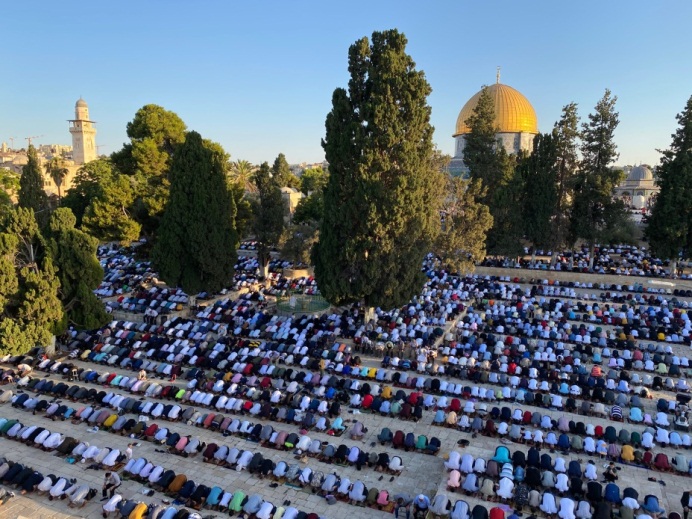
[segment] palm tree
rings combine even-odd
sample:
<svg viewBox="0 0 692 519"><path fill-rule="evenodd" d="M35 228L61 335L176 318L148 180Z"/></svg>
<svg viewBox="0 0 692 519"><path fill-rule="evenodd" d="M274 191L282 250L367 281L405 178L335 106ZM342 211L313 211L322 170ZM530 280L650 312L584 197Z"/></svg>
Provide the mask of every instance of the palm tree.
<svg viewBox="0 0 692 519"><path fill-rule="evenodd" d="M61 187L65 178L69 172L62 158L55 155L46 165L46 172L57 186L58 192L58 205L61 201Z"/></svg>
<svg viewBox="0 0 692 519"><path fill-rule="evenodd" d="M246 160L237 160L231 164L230 179L235 182L239 183L243 187L246 192L254 193L257 192L257 188L253 180L253 175L257 167Z"/></svg>

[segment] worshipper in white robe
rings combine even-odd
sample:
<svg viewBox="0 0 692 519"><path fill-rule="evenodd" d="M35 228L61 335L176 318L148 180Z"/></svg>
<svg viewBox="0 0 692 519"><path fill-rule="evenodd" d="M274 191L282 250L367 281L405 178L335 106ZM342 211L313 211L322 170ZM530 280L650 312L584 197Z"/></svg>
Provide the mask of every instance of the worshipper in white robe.
<svg viewBox="0 0 692 519"><path fill-rule="evenodd" d="M469 508L467 503L462 500L458 500L454 505L450 515L450 519L469 519Z"/></svg>
<svg viewBox="0 0 692 519"><path fill-rule="evenodd" d="M511 500L513 497L513 493L514 485L513 481L508 478L504 477L499 480L499 486L496 493L501 499L507 500Z"/></svg>
<svg viewBox="0 0 692 519"><path fill-rule="evenodd" d="M62 443L63 439L62 435L58 432L54 432L49 435L44 441L42 445L48 451L54 450Z"/></svg>
<svg viewBox="0 0 692 519"><path fill-rule="evenodd" d="M42 495L49 491L52 487L54 483L52 478L48 476L45 476L41 482L39 484L36 489L39 495Z"/></svg>
<svg viewBox="0 0 692 519"><path fill-rule="evenodd" d="M110 514L118 511L118 505L123 499L122 495L115 493L103 506L103 512L102 517L107 518Z"/></svg>
<svg viewBox="0 0 692 519"><path fill-rule="evenodd" d="M459 470L461 461L461 454L457 451L451 451L449 455L449 459L444 463L445 468L449 470Z"/></svg>
<svg viewBox="0 0 692 519"><path fill-rule="evenodd" d="M577 518L582 519L591 519L592 515L592 510L591 506L589 502L585 500L580 500L577 507L575 514Z"/></svg>
<svg viewBox="0 0 692 519"><path fill-rule="evenodd" d="M65 492L69 485L68 481L65 477L61 477L54 483L50 489L49 493L50 495L49 499L53 499L61 497Z"/></svg>
<svg viewBox="0 0 692 519"><path fill-rule="evenodd" d="M568 476L564 473L558 473L556 481L555 488L562 493L568 492L569 488L569 480Z"/></svg>
<svg viewBox="0 0 692 519"><path fill-rule="evenodd" d="M560 499L558 515L562 519L575 519L575 502L569 498L564 497Z"/></svg>
<svg viewBox="0 0 692 519"><path fill-rule="evenodd" d="M86 502L86 498L89 492L90 488L87 484L82 484L80 485L73 485L65 494L69 500L69 506L82 507Z"/></svg>
<svg viewBox="0 0 692 519"><path fill-rule="evenodd" d="M549 492L545 492L542 497L542 501L539 507L542 511L548 515L552 515L557 514L558 510L555 498L553 494Z"/></svg>
<svg viewBox="0 0 692 519"><path fill-rule="evenodd" d="M474 457L470 454L464 454L461 459L460 470L463 473L472 473L474 464Z"/></svg>

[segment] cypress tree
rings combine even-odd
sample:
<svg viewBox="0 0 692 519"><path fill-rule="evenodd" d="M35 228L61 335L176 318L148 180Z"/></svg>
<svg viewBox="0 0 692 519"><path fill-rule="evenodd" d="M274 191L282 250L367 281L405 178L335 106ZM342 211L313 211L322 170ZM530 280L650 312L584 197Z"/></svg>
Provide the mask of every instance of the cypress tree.
<svg viewBox="0 0 692 519"><path fill-rule="evenodd" d="M556 139L552 133L536 135L533 142L533 152L529 155L522 157L518 166L519 173L523 176L525 189L524 196L523 218L525 235L535 248L544 248L549 246L552 242L553 221L557 206L557 199L556 170L557 156Z"/></svg>
<svg viewBox="0 0 692 519"><path fill-rule="evenodd" d="M60 283L60 296L68 321L79 328L86 329L95 329L107 323L109 318L102 303L93 292L101 282L104 274L96 255L98 244L97 239L75 228L76 218L69 208L59 208L54 211L50 218L48 247L52 258L58 270L58 276Z"/></svg>
<svg viewBox="0 0 692 519"><path fill-rule="evenodd" d="M470 133L465 136L464 162L468 169L471 178L481 180L484 188L484 196L482 200L487 206L494 199L495 190L499 187L500 175L497 153L498 149L496 135L499 130L495 124L495 110L494 103L488 88L484 86L476 106L470 118L465 122L470 129Z"/></svg>
<svg viewBox="0 0 692 519"><path fill-rule="evenodd" d="M551 234L550 248L555 252L567 243L574 191L574 178L579 165L578 154L578 140L580 136L577 108L576 103L569 103L563 107L560 120L556 122L553 130L556 152L556 163L555 167L556 175L556 205ZM550 262L554 264L557 258L557 254L553 254Z"/></svg>
<svg viewBox="0 0 692 519"><path fill-rule="evenodd" d="M676 116L679 126L673 135L670 148L662 152L661 162L656 171L656 182L660 189L647 222L645 234L654 252L660 257L672 260L670 272L671 276L675 275L676 262L679 256L689 258L692 245L692 98L690 96L683 111Z"/></svg>
<svg viewBox="0 0 692 519"><path fill-rule="evenodd" d="M442 210L444 217L441 230L435 243L434 252L441 260L445 268L463 274L474 271L475 263L482 261L486 254L486 235L493 223L488 207L477 201L484 195L481 180L468 180L455 176L447 175L446 179L448 183L447 191Z"/></svg>
<svg viewBox="0 0 692 519"><path fill-rule="evenodd" d="M614 139L614 133L619 123L618 113L614 111L617 97L611 95L610 91L606 89L604 96L596 105L594 113L590 114L588 123L582 123L582 141L581 150L582 158L579 170L575 177L575 189L571 222L571 236L572 242L582 238L590 247L590 261L589 268L593 267L595 244L610 233L614 222L622 220L625 209L624 204L613 197L614 189L622 180L624 173L611 167L612 163L619 157Z"/></svg>
<svg viewBox="0 0 692 519"><path fill-rule="evenodd" d="M471 132L465 136L464 159L471 178L482 182L484 196L479 201L488 206L493 218L493 226L487 236L487 248L492 254L511 255L519 253L522 249L521 245L522 229L521 225L523 188L522 177L516 173L516 159L512 156L508 155L504 147L498 144L496 135L499 130L495 124L495 106L488 87L483 87L477 104L472 114L466 122Z"/></svg>
<svg viewBox="0 0 692 519"><path fill-rule="evenodd" d="M326 120L326 134L323 145L330 168L330 176L324 191L324 212L320 229L320 238L312 252L316 278L321 292L333 305L361 301L367 306L395 307L404 304L419 291L424 281L421 264L439 230L439 207L442 183L433 163L432 129L427 98L431 91L423 73L416 70L414 61L406 52L406 37L395 30L373 33L371 43L366 37L359 40L349 48L349 91L337 87L332 98L332 109Z"/></svg>
<svg viewBox="0 0 692 519"><path fill-rule="evenodd" d="M272 175L268 163L264 162L254 176L254 181L257 188L257 197L253 199L255 204L253 227L255 238L257 242L257 250L258 260L262 269L262 275L266 277L268 273L268 265L271 258L270 254L272 250L280 245L285 227L284 217L286 209L277 176Z"/></svg>
<svg viewBox="0 0 692 519"><path fill-rule="evenodd" d="M296 188L300 187L300 181L292 172L284 154L280 153L275 160L272 166L272 175L279 187L289 187Z"/></svg>
<svg viewBox="0 0 692 519"><path fill-rule="evenodd" d="M130 142L125 144L121 150L112 154L111 159L117 170L136 179L137 195L135 216L145 234L155 237L161 217L169 197L171 179L169 175L175 149L185 140L186 125L177 114L155 104L148 104L138 110L132 121L128 123L126 129Z"/></svg>
<svg viewBox="0 0 692 519"><path fill-rule="evenodd" d="M0 353L17 355L25 353L36 345L47 346L51 345L55 334L64 326L64 312L59 296L60 283L50 254L46 251L45 244L32 210L19 207L11 210L0 224Z"/></svg>
<svg viewBox="0 0 692 519"><path fill-rule="evenodd" d="M193 131L186 134L185 142L178 147L173 157L170 170L170 196L161 220L160 233L152 253L153 262L167 284L180 287L191 295L204 291L214 293L229 285L232 279L238 239L234 225L235 205L226 183L225 158L218 152L207 147L199 134Z"/></svg>
<svg viewBox="0 0 692 519"><path fill-rule="evenodd" d="M39 163L36 150L33 145L29 145L27 153L28 161L26 165L22 167L22 173L20 179L20 186L18 196L18 203L20 207L33 209L34 213L38 213L48 207L48 198L44 190L43 183L43 177Z"/></svg>

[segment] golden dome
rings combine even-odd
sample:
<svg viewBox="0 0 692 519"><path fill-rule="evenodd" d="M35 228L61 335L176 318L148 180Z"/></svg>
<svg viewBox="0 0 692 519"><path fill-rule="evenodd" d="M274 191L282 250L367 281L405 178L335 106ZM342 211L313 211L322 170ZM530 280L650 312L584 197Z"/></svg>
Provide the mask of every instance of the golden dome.
<svg viewBox="0 0 692 519"><path fill-rule="evenodd" d="M497 83L487 87L494 101L495 107L495 124L499 129L499 133L518 133L525 132L534 134L538 133L537 117L534 109L526 97L513 88L503 84ZM465 123L473 113L481 94L482 90L472 97L462 108L457 119L455 136L469 133L470 129Z"/></svg>

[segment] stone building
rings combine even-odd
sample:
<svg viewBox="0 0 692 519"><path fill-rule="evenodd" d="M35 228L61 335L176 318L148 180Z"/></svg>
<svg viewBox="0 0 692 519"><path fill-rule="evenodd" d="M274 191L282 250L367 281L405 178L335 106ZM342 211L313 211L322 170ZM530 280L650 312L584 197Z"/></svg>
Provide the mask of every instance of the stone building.
<svg viewBox="0 0 692 519"><path fill-rule="evenodd" d="M96 130L93 124L96 122L89 119L89 111L87 103L80 97L75 106L75 119L69 120L70 124L69 130L72 135L72 157L75 165L79 166L94 160L97 158L98 154L95 140Z"/></svg>
<svg viewBox="0 0 692 519"><path fill-rule="evenodd" d="M501 84L498 71L496 84L487 87L494 101L495 109L495 124L499 131L496 136L498 141L509 154L518 154L521 150L531 151L534 138L538 133L538 125L535 110L527 98L515 89L507 85ZM455 151L449 167L450 172L456 175L465 174L468 170L463 161L466 136L471 131L466 123L476 107L481 94L482 89L469 99L461 110L457 118L456 127L454 135L455 143Z"/></svg>
<svg viewBox="0 0 692 519"><path fill-rule="evenodd" d="M650 168L644 165L640 165L629 168L625 168L627 175L625 179L615 190L615 195L624 201L630 207L637 210L647 210L653 202L653 199L660 189L655 183L654 176Z"/></svg>

